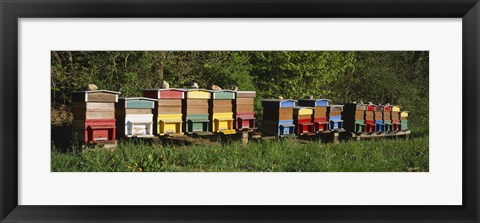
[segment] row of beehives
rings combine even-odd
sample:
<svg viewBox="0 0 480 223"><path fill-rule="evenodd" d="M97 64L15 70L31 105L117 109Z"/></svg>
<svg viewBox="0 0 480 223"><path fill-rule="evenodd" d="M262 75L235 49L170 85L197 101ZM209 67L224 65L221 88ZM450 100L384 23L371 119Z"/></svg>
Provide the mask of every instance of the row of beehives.
<svg viewBox="0 0 480 223"><path fill-rule="evenodd" d="M280 136L296 134L297 135L314 135L321 132L332 131L346 131L354 133L393 132L403 131L408 129L408 112L404 111L398 106L355 103L349 103L341 105L330 105L330 100L326 99L302 99L298 100L298 107L295 100L269 99L262 101L263 110L263 133L266 135L275 135Z"/></svg>
<svg viewBox="0 0 480 223"><path fill-rule="evenodd" d="M254 104L255 91L210 90L198 89L169 89L152 89L144 90L143 97L118 98L119 92L100 90L73 92L73 128L77 139L86 143L101 142L114 142L117 136L128 136L147 137L155 135L180 135L185 133L190 134L209 135L213 133L234 134L238 130L255 129Z"/></svg>

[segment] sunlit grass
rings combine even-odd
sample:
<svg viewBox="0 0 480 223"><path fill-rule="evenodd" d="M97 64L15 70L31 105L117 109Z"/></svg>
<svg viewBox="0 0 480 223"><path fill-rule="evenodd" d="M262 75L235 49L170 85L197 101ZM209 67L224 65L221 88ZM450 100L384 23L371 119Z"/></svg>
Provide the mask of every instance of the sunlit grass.
<svg viewBox="0 0 480 223"><path fill-rule="evenodd" d="M258 142L252 142L245 146L238 142L234 142L223 145L206 145L178 146L170 145L162 147L158 147L140 142L120 142L115 150L99 149L93 149L64 152L52 148L52 172L152 172L175 171L185 172L200 171L223 172L289 172L293 171L314 172L382 172L429 171L429 149L428 136L421 136L409 140L397 139L388 139L372 141L348 141L337 144L313 142L303 143L293 140L265 140Z"/></svg>

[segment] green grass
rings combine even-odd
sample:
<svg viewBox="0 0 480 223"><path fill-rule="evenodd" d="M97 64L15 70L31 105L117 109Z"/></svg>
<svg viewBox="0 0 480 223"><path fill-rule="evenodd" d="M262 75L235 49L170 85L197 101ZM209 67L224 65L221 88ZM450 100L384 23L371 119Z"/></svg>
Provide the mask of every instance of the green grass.
<svg viewBox="0 0 480 223"><path fill-rule="evenodd" d="M183 146L168 145L163 147L158 147L139 142L120 142L115 150L102 149L72 150L65 152L52 148L52 163L51 168L53 172L132 172L136 171L149 172L190 172L194 171L229 172L290 172L294 171L311 172L390 172L429 171L429 144L428 134L415 137L409 140L395 139L387 139L372 141L348 141L337 144L328 144L315 142L303 143L293 140L276 140L256 142L252 142L245 146L235 142L222 145L218 144Z"/></svg>

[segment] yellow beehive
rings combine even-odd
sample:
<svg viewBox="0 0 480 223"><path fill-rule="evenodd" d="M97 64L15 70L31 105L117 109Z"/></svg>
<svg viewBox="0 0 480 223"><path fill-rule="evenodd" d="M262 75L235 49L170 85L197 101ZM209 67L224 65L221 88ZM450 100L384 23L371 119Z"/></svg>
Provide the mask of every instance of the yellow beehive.
<svg viewBox="0 0 480 223"><path fill-rule="evenodd" d="M224 134L232 134L237 133L233 129L233 112L227 112L225 113L213 113L212 119L213 121L213 132L221 132Z"/></svg>
<svg viewBox="0 0 480 223"><path fill-rule="evenodd" d="M189 89L187 94L187 98L204 99L210 99L211 97L211 93L209 91L203 90L200 89L196 90Z"/></svg>
<svg viewBox="0 0 480 223"><path fill-rule="evenodd" d="M158 124L158 133L159 135L172 134L183 134L182 127L182 114L161 114L163 115L158 115L157 121L158 120L157 126Z"/></svg>

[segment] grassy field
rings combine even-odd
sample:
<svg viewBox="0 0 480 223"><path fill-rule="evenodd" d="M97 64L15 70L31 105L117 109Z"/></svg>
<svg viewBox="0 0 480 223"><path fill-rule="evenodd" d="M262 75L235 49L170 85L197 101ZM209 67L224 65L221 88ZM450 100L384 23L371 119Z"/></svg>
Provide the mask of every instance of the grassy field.
<svg viewBox="0 0 480 223"><path fill-rule="evenodd" d="M417 135L408 140L398 139L388 139L372 141L348 141L337 144L312 142L304 143L293 140L265 140L258 142L252 142L244 146L237 142L223 144L216 142L186 146L165 145L161 147L140 142L120 142L115 150L99 149L76 150L72 149L65 151L52 147L52 160L51 171L56 172L160 172L166 171L177 172L207 171L218 172L290 172L294 171L311 172L396 172L429 171L429 145L428 134L421 136Z"/></svg>

